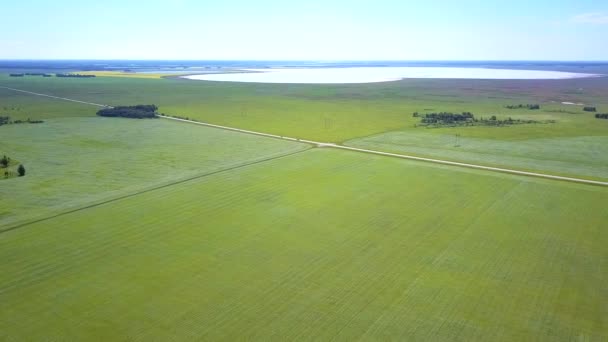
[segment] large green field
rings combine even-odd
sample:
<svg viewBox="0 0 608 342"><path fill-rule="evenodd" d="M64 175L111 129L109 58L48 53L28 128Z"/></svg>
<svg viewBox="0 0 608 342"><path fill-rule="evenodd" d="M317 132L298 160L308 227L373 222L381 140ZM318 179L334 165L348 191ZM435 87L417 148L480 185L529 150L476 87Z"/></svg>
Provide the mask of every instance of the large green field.
<svg viewBox="0 0 608 342"><path fill-rule="evenodd" d="M0 340L356 340L454 340L469 341L608 340L607 248L608 188L419 162L298 143L161 119L139 120L95 117L97 107L0 89L0 116L9 115L14 119L43 119L44 123L0 126L0 152L27 166L27 176L0 180ZM563 101L597 105L599 112L608 112L608 78L541 81L421 80L355 85L266 85L123 77L72 78L0 77L0 85L73 99L111 105L158 104L160 112L238 128L378 150L608 181L608 122ZM470 111L478 115L556 121L556 123L497 127L417 128L412 112ZM504 109L504 105L540 103L541 111Z"/></svg>
<svg viewBox="0 0 608 342"><path fill-rule="evenodd" d="M606 188L467 170L335 150L316 149L280 159L235 169L68 214L0 234L0 302L0 337L9 340L151 340L328 339L463 340L521 341L526 340L603 340L608 339L606 303L607 236L603 230L608 219Z"/></svg>
<svg viewBox="0 0 608 342"><path fill-rule="evenodd" d="M130 194L223 170L303 150L309 145L259 137L163 120L137 120L92 117L88 118L51 119L42 124L28 124L0 126L0 155L7 155L23 163L27 170L27 177L0 179L0 230L16 223L50 215Z"/></svg>

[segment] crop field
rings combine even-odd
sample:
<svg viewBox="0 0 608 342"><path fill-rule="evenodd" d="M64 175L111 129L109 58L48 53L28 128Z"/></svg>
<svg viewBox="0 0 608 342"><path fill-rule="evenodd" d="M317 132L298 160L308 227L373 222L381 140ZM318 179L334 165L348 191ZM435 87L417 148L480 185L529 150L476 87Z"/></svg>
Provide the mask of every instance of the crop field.
<svg viewBox="0 0 608 342"><path fill-rule="evenodd" d="M308 145L266 138L162 120L136 120L87 117L83 118L51 119L41 124L25 124L0 126L0 155L7 155L22 162L27 167L28 177L0 180L0 230L17 222L45 216L105 200L138 192L149 188L173 183L177 181L306 149ZM68 107L73 104L53 100Z"/></svg>
<svg viewBox="0 0 608 342"><path fill-rule="evenodd" d="M603 340L608 339L606 302L607 236L603 230L608 219L606 188L467 170L328 149L313 150L204 177L31 224L0 234L0 297L0 338L7 340L67 339L71 340L256 339L292 339L505 340Z"/></svg>
<svg viewBox="0 0 608 342"><path fill-rule="evenodd" d="M143 120L95 117L98 107L0 89L0 117L45 120L39 124L15 124L0 126L0 156L5 154L25 165L27 176L0 180L0 340L318 340L457 340L467 341L608 340L608 237L606 233L608 188L412 161L268 138L162 119ZM0 76L2 86L108 105L157 104L163 113L227 126L370 149L608 181L608 120L599 120L570 102L596 106L599 112L608 112L608 78L545 81L413 80L375 84L321 86L223 83L149 77L44 78ZM556 123L487 127L424 128L412 114L443 111L528 120L552 120ZM506 105L540 103L541 110L505 109Z"/></svg>

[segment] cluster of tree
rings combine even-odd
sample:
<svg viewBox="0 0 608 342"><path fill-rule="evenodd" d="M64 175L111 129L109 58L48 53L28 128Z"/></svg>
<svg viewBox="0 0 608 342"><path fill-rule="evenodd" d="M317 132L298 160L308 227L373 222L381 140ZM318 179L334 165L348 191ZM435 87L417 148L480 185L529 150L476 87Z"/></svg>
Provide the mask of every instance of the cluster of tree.
<svg viewBox="0 0 608 342"><path fill-rule="evenodd" d="M438 113L434 113L424 114L421 119L421 123L425 124L429 124L450 125L457 123L461 123L474 120L473 114L469 112L456 113L446 112L440 112ZM413 114L415 118L420 116L417 112Z"/></svg>
<svg viewBox="0 0 608 342"><path fill-rule="evenodd" d="M531 110L536 110L540 109L540 105L538 104L520 104L516 105L509 105L505 106L505 108L510 109L521 109L525 108Z"/></svg>
<svg viewBox="0 0 608 342"><path fill-rule="evenodd" d="M29 118L26 120L19 120L11 121L10 117L8 116L0 116L0 126L4 125L13 124L17 124L28 123L35 124L42 123L45 121L39 120L33 120Z"/></svg>
<svg viewBox="0 0 608 342"><path fill-rule="evenodd" d="M145 118L156 118L158 107L154 105L137 105L135 106L120 106L102 109L97 112L97 115L107 117L115 117L136 118L140 119Z"/></svg>
<svg viewBox="0 0 608 342"><path fill-rule="evenodd" d="M599 114L595 114L595 117L599 119L608 119L608 113L597 113Z"/></svg>
<svg viewBox="0 0 608 342"><path fill-rule="evenodd" d="M420 122L422 126L440 127L469 126L502 126L520 124L545 123L554 123L556 120L549 120L541 121L529 120L513 119L510 117L506 119L498 119L494 114L488 118L475 118L473 114L469 112L455 113L446 112L423 114L422 115L416 112L412 115L415 117L422 117Z"/></svg>
<svg viewBox="0 0 608 342"><path fill-rule="evenodd" d="M4 174L5 178L8 178L11 174L12 172L7 169L10 165L11 163L11 159L5 155L0 159L0 168L4 168ZM21 164L20 164L17 170L18 176L20 177L24 176L26 172L25 167Z"/></svg>
<svg viewBox="0 0 608 342"><path fill-rule="evenodd" d="M22 77L25 75L22 73L12 73L8 75L11 77Z"/></svg>
<svg viewBox="0 0 608 342"><path fill-rule="evenodd" d="M590 112L596 112L596 107L586 106L583 109L583 111Z"/></svg>
<svg viewBox="0 0 608 342"><path fill-rule="evenodd" d="M5 155L4 155L2 159L0 159L0 167L5 168L9 166L10 162L10 158Z"/></svg>
<svg viewBox="0 0 608 342"><path fill-rule="evenodd" d="M71 73L58 73L57 72L56 77L71 78L90 78L97 77L94 75L74 74Z"/></svg>

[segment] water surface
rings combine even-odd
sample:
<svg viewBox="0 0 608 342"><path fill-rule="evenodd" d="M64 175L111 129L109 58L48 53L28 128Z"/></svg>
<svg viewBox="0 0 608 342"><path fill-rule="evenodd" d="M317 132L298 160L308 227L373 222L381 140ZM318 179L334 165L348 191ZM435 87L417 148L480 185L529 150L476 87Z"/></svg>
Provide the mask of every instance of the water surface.
<svg viewBox="0 0 608 342"><path fill-rule="evenodd" d="M541 70L526 70L452 67L355 67L351 68L286 68L264 69L245 69L241 72L227 74L197 75L183 76L193 80L264 83L290 83L323 84L367 83L397 81L402 79L413 78L458 79L564 79L590 77L599 76L594 74Z"/></svg>

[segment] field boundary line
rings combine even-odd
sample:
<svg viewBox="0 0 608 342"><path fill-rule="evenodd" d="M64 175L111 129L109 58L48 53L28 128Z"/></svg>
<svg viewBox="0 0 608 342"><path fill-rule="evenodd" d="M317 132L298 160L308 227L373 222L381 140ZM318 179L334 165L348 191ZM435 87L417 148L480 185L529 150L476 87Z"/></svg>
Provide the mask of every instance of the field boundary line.
<svg viewBox="0 0 608 342"><path fill-rule="evenodd" d="M318 147L326 147L384 156L432 163L446 165L462 167L502 173L564 181L591 185L608 186L608 182L597 181L579 178L560 176L548 174L495 167L430 158L420 157L409 155L392 153L346 146L333 143L327 143L289 137L266 133L207 123L186 119L171 117L164 115L157 115L161 118L189 123L210 127L228 130L243 133L279 139L296 142L302 142L315 145ZM110 106L82 101L22 90L3 86L0 86L2 88L26 93L34 95L42 96L101 107L112 107Z"/></svg>
<svg viewBox="0 0 608 342"><path fill-rule="evenodd" d="M311 149L310 147L279 155L272 156L261 159L232 166L226 168L213 171L182 179L169 183L155 186L131 193L93 203L87 205L62 212L30 221L19 223L15 225L0 229L0 234L2 234L22 228L32 224L42 222L59 217L114 202L162 189L195 180L215 175L220 173L227 172L246 167L294 155L305 152Z"/></svg>

